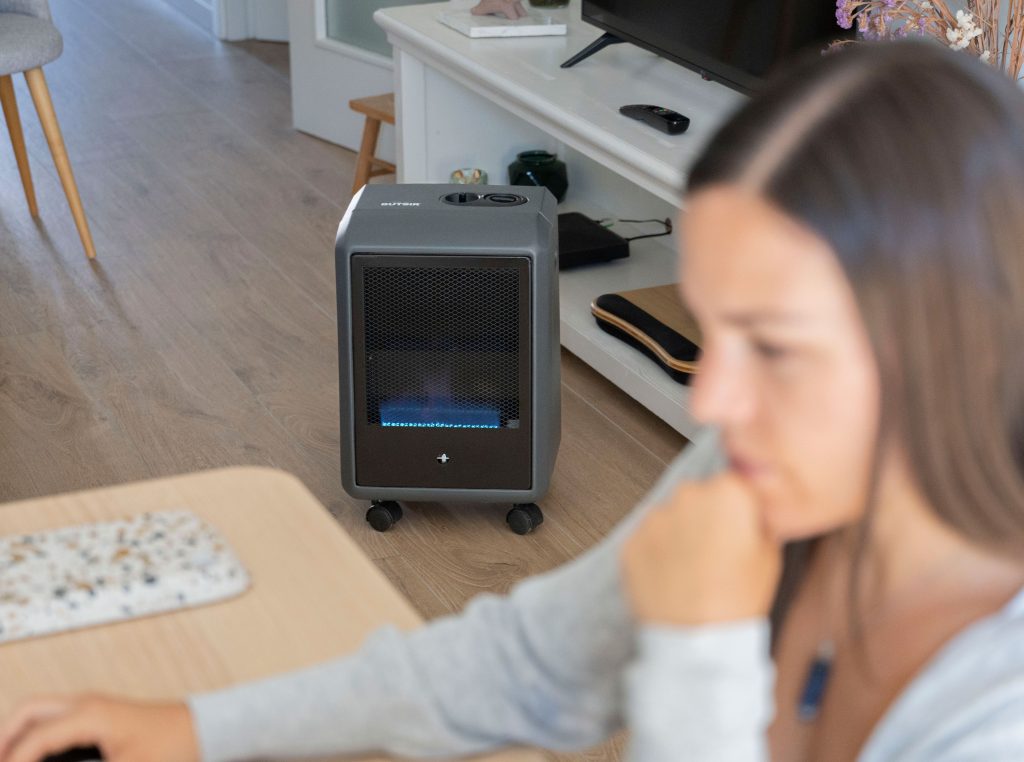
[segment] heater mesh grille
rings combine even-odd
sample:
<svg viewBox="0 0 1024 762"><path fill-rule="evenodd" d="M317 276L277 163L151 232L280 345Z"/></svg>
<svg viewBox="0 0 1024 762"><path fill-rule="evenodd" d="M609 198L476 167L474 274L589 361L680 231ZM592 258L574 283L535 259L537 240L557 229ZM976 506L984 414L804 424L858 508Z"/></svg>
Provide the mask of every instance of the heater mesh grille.
<svg viewBox="0 0 1024 762"><path fill-rule="evenodd" d="M368 266L363 269L367 421L370 425L443 428L519 428L519 401L520 299L517 267Z"/></svg>

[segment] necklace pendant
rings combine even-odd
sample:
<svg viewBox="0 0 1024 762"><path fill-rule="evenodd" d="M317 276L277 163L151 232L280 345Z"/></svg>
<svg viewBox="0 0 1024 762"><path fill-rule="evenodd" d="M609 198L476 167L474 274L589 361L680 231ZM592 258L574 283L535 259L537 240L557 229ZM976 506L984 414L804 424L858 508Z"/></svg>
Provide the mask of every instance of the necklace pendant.
<svg viewBox="0 0 1024 762"><path fill-rule="evenodd" d="M819 645L817 653L808 670L797 708L798 719L803 723L811 723L817 719L824 697L831 671L834 654L834 647L831 641L824 641Z"/></svg>

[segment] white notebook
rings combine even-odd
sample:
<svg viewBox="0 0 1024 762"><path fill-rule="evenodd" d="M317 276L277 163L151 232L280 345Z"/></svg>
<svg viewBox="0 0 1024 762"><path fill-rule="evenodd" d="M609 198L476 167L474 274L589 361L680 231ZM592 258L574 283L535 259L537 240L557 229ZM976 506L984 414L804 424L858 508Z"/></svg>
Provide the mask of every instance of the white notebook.
<svg viewBox="0 0 1024 762"><path fill-rule="evenodd" d="M249 588L250 576L220 534L187 509L146 513L122 520L70 526L32 534L0 537L0 643L205 604L235 596Z"/></svg>
<svg viewBox="0 0 1024 762"><path fill-rule="evenodd" d="M469 10L458 10L442 11L438 16L439 21L467 36L475 38L492 37L545 36L567 35L564 11L554 11L543 13L530 9L527 16L514 20L510 20L496 15L472 15Z"/></svg>

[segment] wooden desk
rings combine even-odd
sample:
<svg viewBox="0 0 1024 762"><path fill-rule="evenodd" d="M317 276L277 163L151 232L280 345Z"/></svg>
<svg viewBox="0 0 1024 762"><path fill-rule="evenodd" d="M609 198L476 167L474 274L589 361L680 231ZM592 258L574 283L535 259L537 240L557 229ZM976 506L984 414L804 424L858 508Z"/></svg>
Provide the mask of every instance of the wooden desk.
<svg viewBox="0 0 1024 762"><path fill-rule="evenodd" d="M145 699L171 699L321 662L356 649L370 631L387 622L407 630L421 624L420 617L297 478L274 469L245 467L224 469L0 505L0 534L20 534L58 526L106 520L175 507L190 509L223 533L251 574L253 587L238 598L203 607L0 645L0 717L5 717L19 701L35 693L97 691ZM538 752L515 750L487 757L494 762L538 762L545 758Z"/></svg>

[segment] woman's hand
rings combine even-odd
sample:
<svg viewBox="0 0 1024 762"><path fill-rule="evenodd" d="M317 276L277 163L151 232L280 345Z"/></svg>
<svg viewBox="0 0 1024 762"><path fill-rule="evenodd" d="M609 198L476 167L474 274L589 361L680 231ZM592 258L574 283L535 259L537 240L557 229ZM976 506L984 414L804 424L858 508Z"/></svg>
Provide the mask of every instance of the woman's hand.
<svg viewBox="0 0 1024 762"><path fill-rule="evenodd" d="M42 697L27 701L0 725L0 762L38 762L48 755L83 746L97 746L107 762L199 762L199 752L189 709L185 703L146 703L126 701L95 695Z"/></svg>
<svg viewBox="0 0 1024 762"><path fill-rule="evenodd" d="M694 625L767 616L775 595L781 569L781 545L765 533L754 494L737 475L727 473L707 481L686 483L677 488L667 504L653 509L626 542L622 556L626 592L637 619L647 624Z"/></svg>

